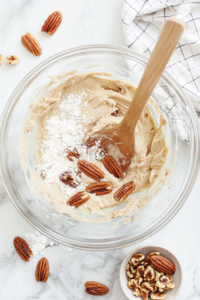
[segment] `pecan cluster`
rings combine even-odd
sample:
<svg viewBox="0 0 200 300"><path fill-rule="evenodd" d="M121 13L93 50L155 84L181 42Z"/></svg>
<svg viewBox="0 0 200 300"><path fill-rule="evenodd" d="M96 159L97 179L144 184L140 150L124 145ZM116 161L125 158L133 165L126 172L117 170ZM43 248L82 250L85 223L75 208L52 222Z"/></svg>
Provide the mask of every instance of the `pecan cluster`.
<svg viewBox="0 0 200 300"><path fill-rule="evenodd" d="M128 280L128 287L133 290L133 295L137 297L139 296L146 300L150 297L156 300L163 300L167 297L165 291L173 289L175 285L171 276L175 271L175 267L173 263L165 258L161 256L159 252L154 252L147 255L147 259L145 259L145 255L138 253L134 254L130 260L126 267L126 272Z"/></svg>

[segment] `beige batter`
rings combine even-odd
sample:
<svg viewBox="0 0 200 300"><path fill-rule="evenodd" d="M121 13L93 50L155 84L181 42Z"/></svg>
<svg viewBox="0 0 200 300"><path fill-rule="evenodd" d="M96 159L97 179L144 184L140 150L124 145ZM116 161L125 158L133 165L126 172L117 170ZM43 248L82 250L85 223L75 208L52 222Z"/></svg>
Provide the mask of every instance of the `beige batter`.
<svg viewBox="0 0 200 300"><path fill-rule="evenodd" d="M123 179L117 179L106 170L101 161L93 160L90 161L86 154L81 154L81 158L88 160L99 167L105 174L105 180L113 183L113 192L103 196L96 196L90 193L90 199L83 205L76 209L66 204L69 199L56 184L52 183L48 184L45 180L41 178L41 171L39 167L36 171L31 170L31 177L32 183L44 196L46 200L52 203L59 212L68 214L81 221L88 222L107 222L112 218L123 217L129 215L136 209L146 204L148 197L139 198L134 196L135 193L148 190L156 180L158 180L163 172L169 148L166 143L165 136L162 128L166 123L165 119L160 111L160 126L157 128L150 111L146 105L143 111L136 126L135 139L135 154L128 170ZM122 120L134 96L135 88L129 84L115 79L111 74L93 73L77 73L75 71L52 80L50 84L43 90L43 95L39 101L31 104L31 111L25 124L23 136L21 144L21 153L23 160L23 165L26 172L30 171L27 166L28 145L27 147L28 133L38 126L38 142L35 148L36 157L39 165L42 164L40 144L44 140L48 140L49 137L44 125L49 119L57 113L57 104L70 93L78 93L84 91L85 96L81 104L82 113L85 117L87 122L83 124L86 138L101 129L111 127ZM136 187L133 195L129 196L122 205L114 199L113 194L122 185L131 181L135 182ZM91 178L82 175L82 180L85 185L94 182ZM68 186L70 196L84 189L80 188L74 189ZM116 117L111 115L117 109L119 112ZM88 102L87 108L84 105L84 101ZM97 219L94 214L98 215Z"/></svg>

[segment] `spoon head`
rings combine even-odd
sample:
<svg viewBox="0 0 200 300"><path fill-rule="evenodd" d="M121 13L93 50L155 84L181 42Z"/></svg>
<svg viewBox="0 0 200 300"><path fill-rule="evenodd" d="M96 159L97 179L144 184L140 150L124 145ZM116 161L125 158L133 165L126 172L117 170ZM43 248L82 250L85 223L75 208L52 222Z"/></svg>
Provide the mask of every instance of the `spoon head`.
<svg viewBox="0 0 200 300"><path fill-rule="evenodd" d="M89 148L96 146L97 146L98 149L96 153L96 159L101 160L104 156L109 155L113 157L118 164L124 173L125 172L126 172L131 162L134 152L134 139L130 139L130 134L128 140L126 136L121 131L117 130L113 130L113 128L109 129L98 132L86 140L85 145Z"/></svg>

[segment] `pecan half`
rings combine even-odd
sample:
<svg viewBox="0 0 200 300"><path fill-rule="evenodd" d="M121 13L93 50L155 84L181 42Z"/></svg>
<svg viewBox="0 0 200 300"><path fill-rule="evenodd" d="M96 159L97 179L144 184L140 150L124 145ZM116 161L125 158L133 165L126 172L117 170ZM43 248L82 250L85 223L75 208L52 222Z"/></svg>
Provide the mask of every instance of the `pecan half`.
<svg viewBox="0 0 200 300"><path fill-rule="evenodd" d="M33 54L37 56L40 56L42 53L42 49L39 43L33 35L29 33L26 33L26 35L23 35L21 39L22 43L27 50Z"/></svg>
<svg viewBox="0 0 200 300"><path fill-rule="evenodd" d="M74 188L75 188L79 185L75 183L75 179L69 172L65 172L61 174L59 178L61 182L62 182L66 185L68 185Z"/></svg>
<svg viewBox="0 0 200 300"><path fill-rule="evenodd" d="M150 257L150 259L151 263L155 269L159 271L169 275L173 275L175 272L175 266L172 262L165 258L159 255L154 255Z"/></svg>
<svg viewBox="0 0 200 300"><path fill-rule="evenodd" d="M56 11L52 13L47 19L42 27L42 32L47 32L48 35L53 35L60 25L62 21L62 16L61 12L57 11Z"/></svg>
<svg viewBox="0 0 200 300"><path fill-rule="evenodd" d="M36 279L38 282L41 281L46 282L48 278L49 272L49 264L47 258L43 257L45 258L40 259L37 265L35 275Z"/></svg>
<svg viewBox="0 0 200 300"><path fill-rule="evenodd" d="M128 182L130 183L125 184L117 190L114 194L114 199L117 201L122 201L126 199L133 191L135 188L135 184L132 182Z"/></svg>
<svg viewBox="0 0 200 300"><path fill-rule="evenodd" d="M117 178L122 178L124 175L121 169L117 163L112 156L106 155L108 156L105 156L102 160L104 166L111 174Z"/></svg>
<svg viewBox="0 0 200 300"><path fill-rule="evenodd" d="M74 147L69 147L71 148L66 148L65 151L67 157L70 161L74 161L72 157L75 157L79 159L80 155L78 152L78 150Z"/></svg>
<svg viewBox="0 0 200 300"><path fill-rule="evenodd" d="M101 181L103 182L99 182L93 183L91 184L86 187L86 191L90 193L95 193L97 197L98 196L108 194L112 192L112 184L109 182Z"/></svg>
<svg viewBox="0 0 200 300"><path fill-rule="evenodd" d="M25 240L19 237L16 237L14 240L14 245L17 252L22 259L26 262L28 262L30 257L34 255L33 254L29 246Z"/></svg>
<svg viewBox="0 0 200 300"><path fill-rule="evenodd" d="M71 206L75 206L76 208L82 205L89 200L90 196L86 193L84 192L86 191L82 191L78 193L73 196L68 200L67 204Z"/></svg>
<svg viewBox="0 0 200 300"><path fill-rule="evenodd" d="M108 293L109 291L108 287L100 283L92 281L89 281L85 283L86 290L84 291L87 293L93 295L104 295Z"/></svg>
<svg viewBox="0 0 200 300"><path fill-rule="evenodd" d="M84 174L93 179L96 181L100 181L103 177L104 179L104 174L98 167L93 164L88 162L85 160L79 160L78 163L78 167Z"/></svg>
<svg viewBox="0 0 200 300"><path fill-rule="evenodd" d="M10 65L18 64L20 60L19 57L20 56L13 55L11 56L7 56L5 62L7 64L12 64Z"/></svg>

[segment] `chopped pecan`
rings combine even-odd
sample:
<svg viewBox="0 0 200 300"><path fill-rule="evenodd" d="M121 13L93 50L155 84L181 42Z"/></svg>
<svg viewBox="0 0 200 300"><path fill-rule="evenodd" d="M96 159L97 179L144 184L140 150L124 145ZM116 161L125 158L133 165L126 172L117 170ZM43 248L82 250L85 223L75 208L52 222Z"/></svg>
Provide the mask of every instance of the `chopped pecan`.
<svg viewBox="0 0 200 300"><path fill-rule="evenodd" d="M134 288L133 291L133 295L137 297L141 296L141 292L140 288Z"/></svg>
<svg viewBox="0 0 200 300"><path fill-rule="evenodd" d="M48 35L53 35L60 25L62 21L62 16L61 12L57 11L56 11L52 13L47 19L42 27L42 32L47 32Z"/></svg>
<svg viewBox="0 0 200 300"><path fill-rule="evenodd" d="M144 273L144 277L145 277L147 281L152 281L155 277L154 270L151 266L147 266Z"/></svg>
<svg viewBox="0 0 200 300"><path fill-rule="evenodd" d="M27 50L33 54L37 56L40 56L42 53L42 49L39 43L33 35L29 33L26 33L26 35L23 35L21 39L22 43Z"/></svg>
<svg viewBox="0 0 200 300"><path fill-rule="evenodd" d="M0 66L2 64L4 57L1 53L0 56Z"/></svg>
<svg viewBox="0 0 200 300"><path fill-rule="evenodd" d="M41 281L46 282L48 278L49 272L49 265L48 261L45 257L41 259L40 259L37 265L35 275L36 279L38 282Z"/></svg>
<svg viewBox="0 0 200 300"><path fill-rule="evenodd" d="M75 188L79 185L75 183L75 179L69 172L65 172L61 174L59 178L61 182L62 182L66 185L68 185L74 188Z"/></svg>
<svg viewBox="0 0 200 300"><path fill-rule="evenodd" d="M85 283L86 290L84 291L87 293L93 295L104 295L108 293L109 291L108 287L100 283L98 283L93 281L89 281Z"/></svg>
<svg viewBox="0 0 200 300"><path fill-rule="evenodd" d="M28 262L30 257L33 255L33 254L29 246L25 240L19 237L16 237L14 240L14 245L17 252L22 259L26 262Z"/></svg>
<svg viewBox="0 0 200 300"><path fill-rule="evenodd" d="M154 300L164 300L166 298L166 294L164 293L157 292L153 294L151 294L151 299Z"/></svg>
<svg viewBox="0 0 200 300"><path fill-rule="evenodd" d="M144 273L145 269L144 266L139 266L137 269L137 275L142 276L140 277L144 277Z"/></svg>
<svg viewBox="0 0 200 300"><path fill-rule="evenodd" d="M86 161L87 160L79 160L78 163L78 167L84 174L93 179L96 181L99 181L104 178L104 173L95 165Z"/></svg>
<svg viewBox="0 0 200 300"><path fill-rule="evenodd" d="M112 156L106 155L108 156L105 156L102 160L104 166L111 174L117 178L122 178L124 175L121 169L117 163Z"/></svg>
<svg viewBox="0 0 200 300"><path fill-rule="evenodd" d="M117 110L112 113L111 114L111 115L116 117L118 115L119 111L120 110Z"/></svg>
<svg viewBox="0 0 200 300"><path fill-rule="evenodd" d="M144 255L140 253L135 253L137 254L134 254L130 261L130 262L134 268L138 267L140 263L144 260L145 256Z"/></svg>
<svg viewBox="0 0 200 300"><path fill-rule="evenodd" d="M12 64L10 65L18 64L20 60L19 57L20 56L13 55L11 56L7 56L5 62L7 64Z"/></svg>
<svg viewBox="0 0 200 300"><path fill-rule="evenodd" d="M130 182L125 184L117 190L114 194L114 199L117 201L122 201L126 199L133 191L135 188L135 184L132 182Z"/></svg>
<svg viewBox="0 0 200 300"><path fill-rule="evenodd" d="M67 204L71 206L75 206L76 208L82 205L89 200L90 196L86 193L84 192L86 191L82 191L78 193L73 196L68 200Z"/></svg>
<svg viewBox="0 0 200 300"><path fill-rule="evenodd" d="M95 193L97 197L98 196L108 194L112 192L112 184L109 182L101 181L103 182L99 182L93 183L91 184L86 187L86 191L90 193Z"/></svg>
<svg viewBox="0 0 200 300"><path fill-rule="evenodd" d="M149 253L147 256L147 260L150 260L150 257L154 255L160 255L160 252L151 252L153 253Z"/></svg>
<svg viewBox="0 0 200 300"><path fill-rule="evenodd" d="M67 157L70 161L74 161L72 157L75 157L79 159L80 155L78 152L78 150L74 147L68 147L70 148L66 148L65 151Z"/></svg>
<svg viewBox="0 0 200 300"><path fill-rule="evenodd" d="M127 276L131 279L135 277L134 276L136 273L136 269L133 268L130 264L129 262L126 267L126 272Z"/></svg>

